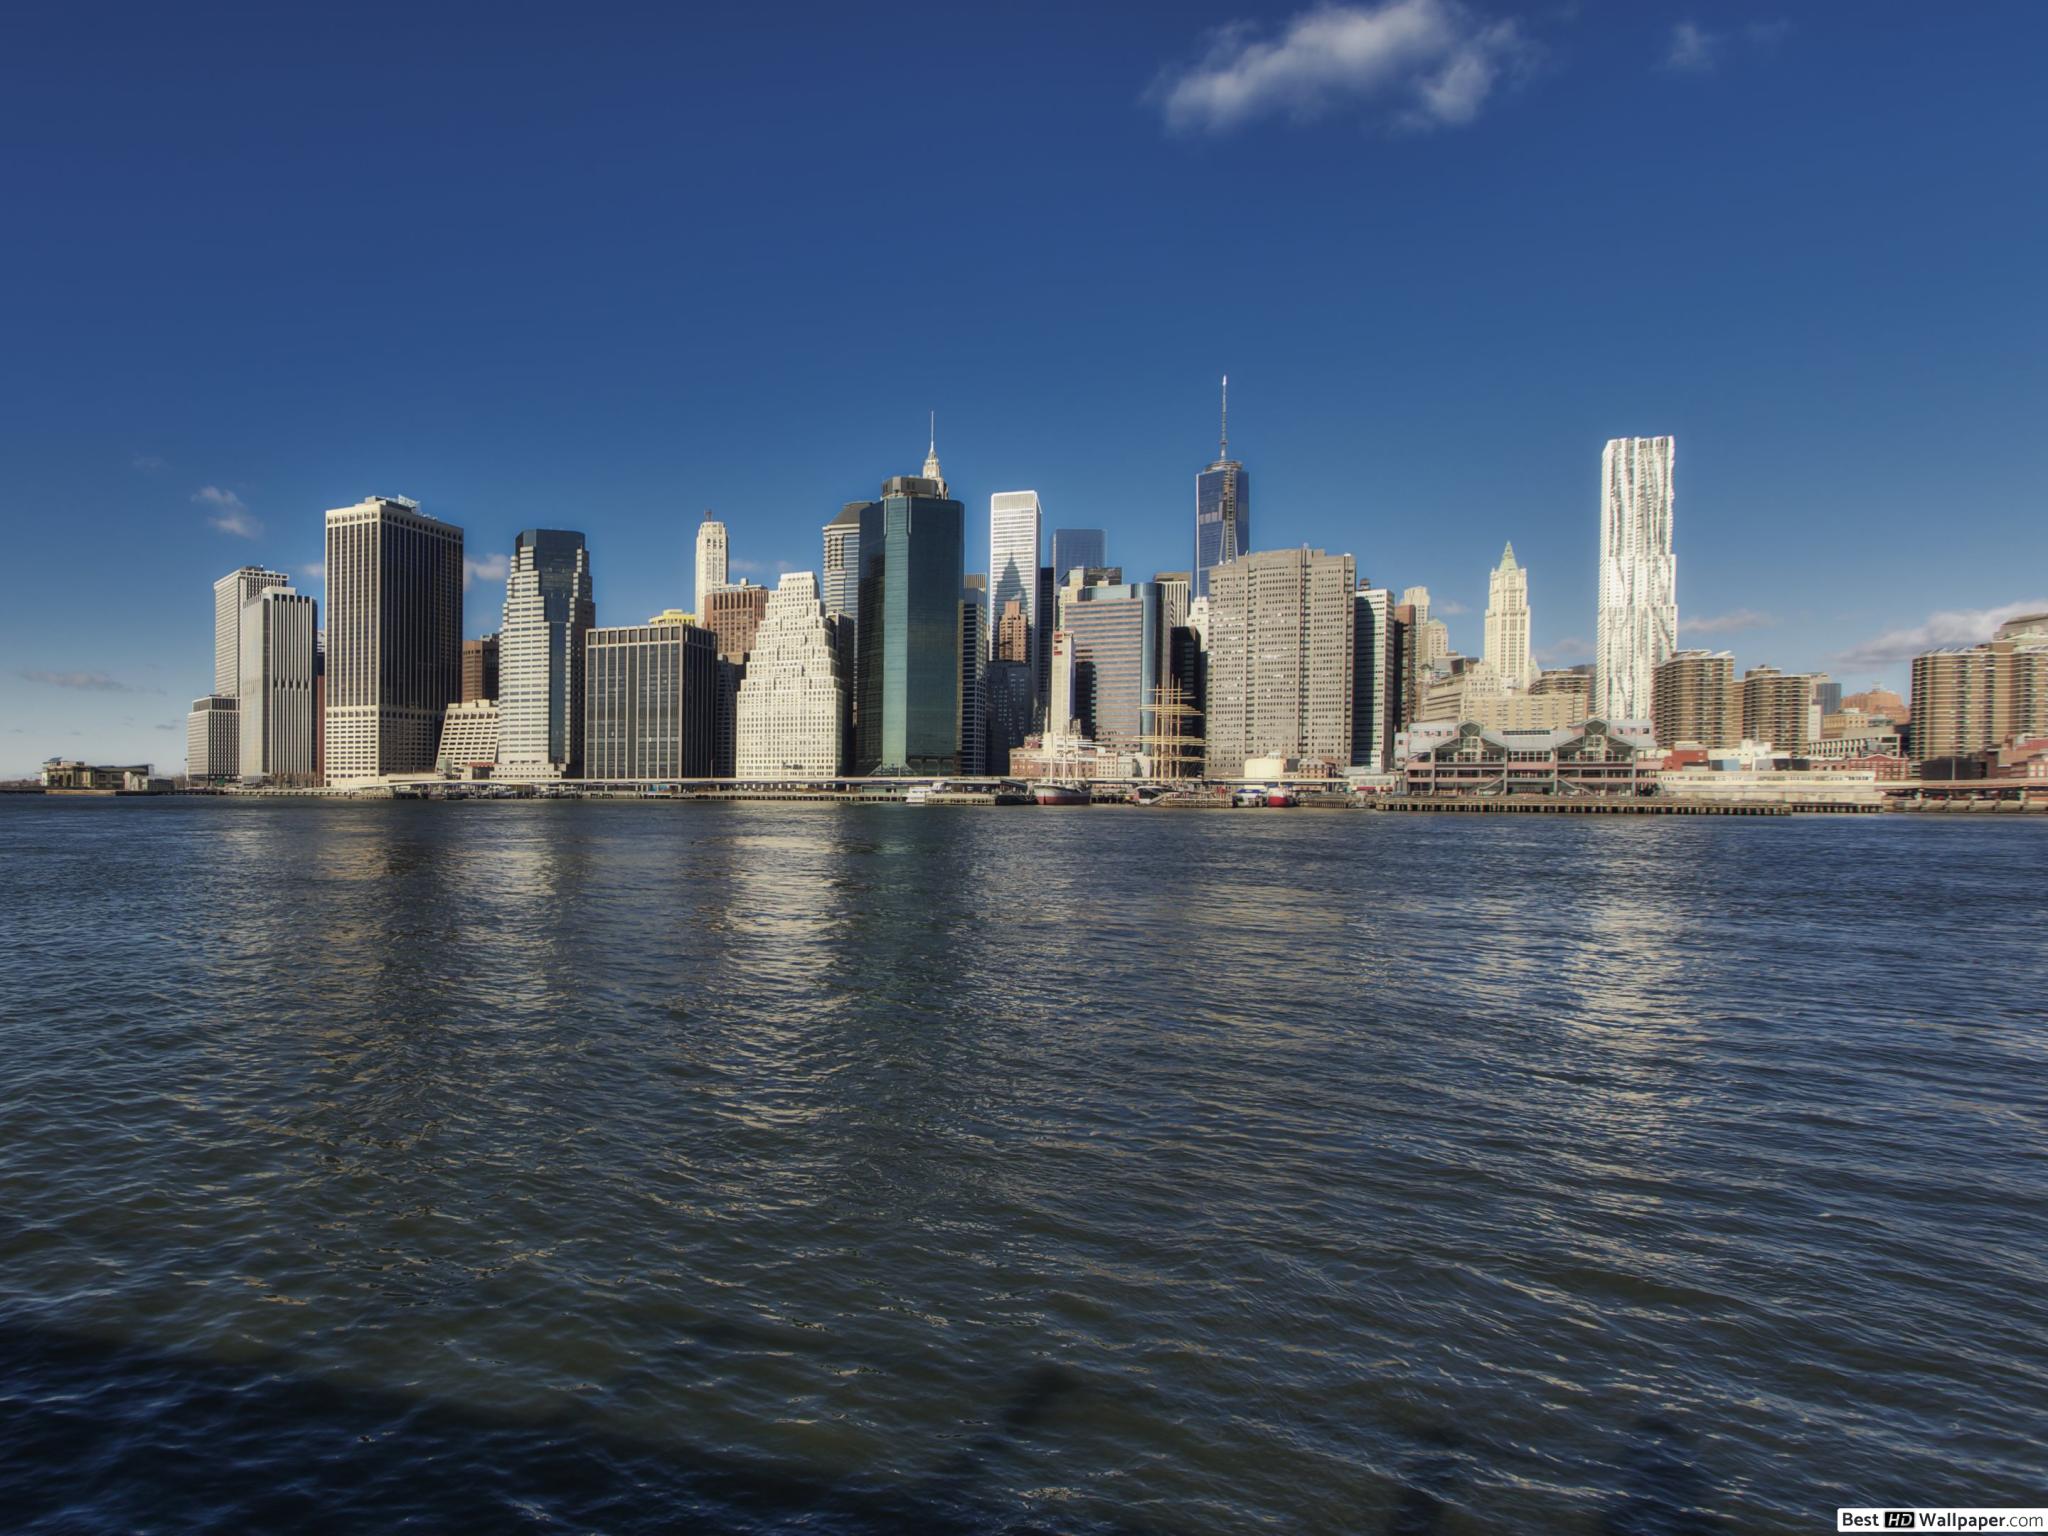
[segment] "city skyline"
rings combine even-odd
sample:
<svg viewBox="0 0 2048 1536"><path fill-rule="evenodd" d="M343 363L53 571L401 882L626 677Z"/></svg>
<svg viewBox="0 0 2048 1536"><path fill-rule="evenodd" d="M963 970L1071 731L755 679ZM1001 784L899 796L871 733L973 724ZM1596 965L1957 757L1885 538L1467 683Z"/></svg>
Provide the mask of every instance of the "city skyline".
<svg viewBox="0 0 2048 1536"><path fill-rule="evenodd" d="M1287 37L1298 7L1096 17L1083 50L1076 18L823 18L814 58L731 20L614 19L567 61L523 18L505 17L477 74L440 88L475 38L427 17L400 60L344 36L304 49L306 18L276 17L190 47L171 18L139 13L116 37L59 13L24 17L6 65L13 204L38 235L0 255L14 291L32 294L0 424L22 553L49 566L106 568L102 621L81 629L40 590L0 615L0 773L25 773L52 750L109 760L177 759L189 703L211 691L186 592L243 563L270 566L325 603L317 513L368 491L401 491L467 531L464 636L492 630L516 531L568 523L601 552L612 619L692 605L691 541L705 505L729 525L734 578L819 568L818 529L893 473L933 407L945 418L954 494L976 514L997 491L1035 487L1050 526L1104 528L1128 579L1190 567L1189 479L1216 451L1216 381L1232 377L1230 445L1258 485L1252 549L1343 549L1376 584L1427 585L1459 651L1477 654L1490 558L1509 540L1531 575L1534 649L1543 664L1592 661L1596 485L1587 450L1634 433L1685 439L1678 647L1903 690L1915 648L1987 638L2001 615L2043 606L2048 451L2028 429L2044 397L2040 292L2025 270L2045 214L2008 191L2042 114L2021 68L2048 19L2018 6L1968 32L1900 7L1691 13L1656 6L1573 17L1458 11L1472 37L1505 26L1522 44L1459 114L1412 119L1417 66L1219 96L1244 76L1214 30L1243 21L1248 45ZM867 216L848 165L894 160L926 171L951 238L886 260L816 235ZM898 123L823 134L827 79L910 55L933 64L935 105L961 119L946 143ZM1057 79L1072 110L1028 124L980 110L992 80ZM1659 188L1657 228L1618 260L1601 250L1631 179ZM405 121L360 122L339 107L374 70L425 105ZM341 229L407 231L408 259L372 282ZM722 247L682 238L707 202L756 214ZM1188 218L1221 195L1248 238L1187 242ZM737 105L769 98L791 113L738 144L720 136ZM1001 237L1024 216L1101 235L1024 249ZM686 102L659 85L686 45L712 78ZM922 365L874 374L886 336L918 334ZM986 570L985 527L969 516L964 564ZM313 56L285 94L277 60Z"/></svg>

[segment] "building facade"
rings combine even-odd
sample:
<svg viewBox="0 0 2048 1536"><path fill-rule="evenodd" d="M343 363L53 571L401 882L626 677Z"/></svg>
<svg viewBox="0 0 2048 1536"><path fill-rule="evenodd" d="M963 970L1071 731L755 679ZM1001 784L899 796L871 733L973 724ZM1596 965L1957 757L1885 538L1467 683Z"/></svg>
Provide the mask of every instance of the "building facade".
<svg viewBox="0 0 2048 1536"><path fill-rule="evenodd" d="M500 635L493 634L485 637L464 640L462 646L462 670L461 703L472 703L497 700L499 692Z"/></svg>
<svg viewBox="0 0 2048 1536"><path fill-rule="evenodd" d="M1735 748L1744 736L1742 701L1737 686L1732 652L1697 649L1676 652L1657 667L1652 682L1652 717L1655 740L1661 746L1670 747L1689 742L1713 749Z"/></svg>
<svg viewBox="0 0 2048 1536"><path fill-rule="evenodd" d="M1784 674L1772 666L1759 666L1744 674L1740 686L1742 736L1796 757L1804 757L1811 742L1819 736L1819 720L1811 674Z"/></svg>
<svg viewBox="0 0 2048 1536"><path fill-rule="evenodd" d="M1677 608L1673 539L1675 440L1663 437L1613 439L1606 444L1602 462L1601 555L1599 568L1594 700L1596 712L1608 719L1650 719L1655 670L1677 650Z"/></svg>
<svg viewBox="0 0 2048 1536"><path fill-rule="evenodd" d="M859 541L861 568L856 639L858 696L854 771L859 774L951 774L959 772L963 683L960 646L964 508L949 495L934 452L926 461L927 475L893 477L884 484L880 498L862 508Z"/></svg>
<svg viewBox="0 0 2048 1536"><path fill-rule="evenodd" d="M348 785L392 775L432 772L445 709L459 698L463 575L463 530L422 513L417 502L404 498L370 497L355 505L325 513L325 567L327 588L325 760L328 783Z"/></svg>
<svg viewBox="0 0 2048 1536"><path fill-rule="evenodd" d="M1391 771L1394 737L1403 722L1399 633L1394 620L1394 605L1390 591L1362 584L1353 595L1353 730L1350 766L1375 772Z"/></svg>
<svg viewBox="0 0 2048 1536"><path fill-rule="evenodd" d="M1301 548L1246 555L1217 566L1212 573L1205 711L1205 756L1209 778L1237 778L1250 757L1283 757L1344 766L1352 757L1355 626L1354 563L1351 557Z"/></svg>
<svg viewBox="0 0 2048 1536"><path fill-rule="evenodd" d="M509 569L500 640L500 771L516 779L582 776L586 638L596 619L590 559L583 534L565 530L531 529L518 533Z"/></svg>
<svg viewBox="0 0 2048 1536"><path fill-rule="evenodd" d="M728 533L725 523L714 518L710 509L705 510L697 532L694 552L696 613L701 616L707 614L710 596L725 586L728 580Z"/></svg>
<svg viewBox="0 0 2048 1536"><path fill-rule="evenodd" d="M240 777L301 784L313 782L316 770L314 694L316 670L316 601L311 595L274 586L245 601L241 622L240 692L238 706Z"/></svg>
<svg viewBox="0 0 2048 1536"><path fill-rule="evenodd" d="M1483 658L1506 689L1517 690L1527 687L1538 675L1531 649L1531 620L1528 597L1528 574L1516 561L1511 542L1506 544L1501 562L1490 572L1488 602L1484 617Z"/></svg>
<svg viewBox="0 0 2048 1536"><path fill-rule="evenodd" d="M495 769L499 757L500 725L499 706L494 699L463 700L451 706L446 713L436 763L436 770L445 775L467 778L488 777Z"/></svg>
<svg viewBox="0 0 2048 1536"><path fill-rule="evenodd" d="M842 732L846 711L846 687L836 640L813 572L784 573L766 604L736 696L735 773L740 778L820 778L838 775L842 759Z"/></svg>
<svg viewBox="0 0 2048 1536"><path fill-rule="evenodd" d="M586 638L586 778L659 781L708 777L713 773L717 660L714 640L709 631L687 621L591 629Z"/></svg>
<svg viewBox="0 0 2048 1536"><path fill-rule="evenodd" d="M1108 565L1106 531L1098 528L1060 528L1052 532L1049 553L1055 584L1063 584L1071 571L1077 568L1102 567Z"/></svg>
<svg viewBox="0 0 2048 1536"><path fill-rule="evenodd" d="M1080 723L1082 735L1107 747L1136 751L1156 732L1155 716L1167 650L1160 588L1154 583L1082 585L1078 567L1059 591L1059 623L1069 639L1071 712Z"/></svg>
<svg viewBox="0 0 2048 1536"><path fill-rule="evenodd" d="M1404 788L1408 794L1487 796L1522 793L1551 795L1636 794L1646 791L1652 782L1640 764L1640 755L1653 745L1649 738L1593 719L1577 727L1556 730L1502 731L1467 722L1454 727L1455 733L1416 747L1403 764Z"/></svg>
<svg viewBox="0 0 2048 1536"><path fill-rule="evenodd" d="M698 608L698 622L712 631L719 656L736 663L743 662L754 645L756 633L768 609L769 591L765 587L743 581L736 585L725 585L709 594L708 605Z"/></svg>
<svg viewBox="0 0 2048 1536"><path fill-rule="evenodd" d="M240 775L238 717L239 697L212 695L194 701L187 718L187 780L192 783L215 784L231 781Z"/></svg>
<svg viewBox="0 0 2048 1536"><path fill-rule="evenodd" d="M844 504L841 511L823 530L823 564L821 584L821 596L827 616L852 619L857 613L858 603L860 513L867 503L855 501Z"/></svg>
<svg viewBox="0 0 2048 1536"><path fill-rule="evenodd" d="M1975 647L1940 648L1912 659L1909 752L1916 762L1988 752L2018 739L2048 735L2048 635L2036 641L2029 635L2006 635Z"/></svg>

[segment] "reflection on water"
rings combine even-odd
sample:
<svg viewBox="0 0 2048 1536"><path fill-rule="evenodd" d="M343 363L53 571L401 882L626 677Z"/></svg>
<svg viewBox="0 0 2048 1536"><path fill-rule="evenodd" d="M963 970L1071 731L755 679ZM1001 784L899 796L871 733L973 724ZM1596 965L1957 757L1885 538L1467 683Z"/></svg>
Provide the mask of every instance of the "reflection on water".
<svg viewBox="0 0 2048 1536"><path fill-rule="evenodd" d="M2038 1490L2044 1289L2041 828L1880 819L1792 824L601 804L434 806L31 801L2 806L0 1025L11 1068L0 1106L0 1483L28 1528L75 1531L555 1525L605 1531L1650 1532L1812 1529L1834 1503L2030 1503Z"/></svg>

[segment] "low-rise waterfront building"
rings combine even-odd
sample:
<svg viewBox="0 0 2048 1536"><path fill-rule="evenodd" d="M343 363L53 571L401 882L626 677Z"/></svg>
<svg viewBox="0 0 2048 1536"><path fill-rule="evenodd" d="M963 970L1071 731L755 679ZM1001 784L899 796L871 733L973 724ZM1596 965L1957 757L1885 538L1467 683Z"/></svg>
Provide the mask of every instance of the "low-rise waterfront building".
<svg viewBox="0 0 2048 1536"><path fill-rule="evenodd" d="M1523 794L1637 794L1647 788L1639 757L1654 747L1649 733L1614 729L1597 719L1571 730L1498 732L1467 722L1433 743L1418 742L1403 766L1405 792L1426 795Z"/></svg>
<svg viewBox="0 0 2048 1536"><path fill-rule="evenodd" d="M444 775L473 779L489 777L497 764L500 741L500 719L498 702L492 699L477 699L451 705L446 713L436 763L436 770Z"/></svg>
<svg viewBox="0 0 2048 1536"><path fill-rule="evenodd" d="M187 780L196 784L219 784L233 781L240 776L240 755L238 725L239 697L214 694L195 700L187 717Z"/></svg>

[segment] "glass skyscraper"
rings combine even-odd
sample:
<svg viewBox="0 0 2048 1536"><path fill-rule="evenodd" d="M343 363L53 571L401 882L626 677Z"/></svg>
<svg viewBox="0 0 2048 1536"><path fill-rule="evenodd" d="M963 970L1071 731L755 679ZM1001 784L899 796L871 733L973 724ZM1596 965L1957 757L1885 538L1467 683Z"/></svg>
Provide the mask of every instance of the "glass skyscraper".
<svg viewBox="0 0 2048 1536"><path fill-rule="evenodd" d="M1194 565L1192 576L1192 596L1197 598L1209 596L1212 571L1217 567L1251 552L1251 500L1249 476L1241 462L1229 458L1227 430L1227 376L1224 381L1224 412L1218 459L1197 475Z"/></svg>
<svg viewBox="0 0 2048 1536"><path fill-rule="evenodd" d="M856 675L859 697L854 770L857 774L951 775L960 771L962 687L960 633L964 551L964 508L949 496L933 455L923 476L898 476L885 482L880 499L860 508Z"/></svg>
<svg viewBox="0 0 2048 1536"><path fill-rule="evenodd" d="M581 777L583 764L585 636L594 625L595 609L589 557L583 533L568 530L530 529L518 533L509 566L500 642L500 767L517 776Z"/></svg>
<svg viewBox="0 0 2048 1536"><path fill-rule="evenodd" d="M1106 556L1106 532L1101 529L1077 528L1060 528L1052 532L1050 556L1055 583L1063 583L1074 568L1101 568L1108 564Z"/></svg>

